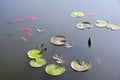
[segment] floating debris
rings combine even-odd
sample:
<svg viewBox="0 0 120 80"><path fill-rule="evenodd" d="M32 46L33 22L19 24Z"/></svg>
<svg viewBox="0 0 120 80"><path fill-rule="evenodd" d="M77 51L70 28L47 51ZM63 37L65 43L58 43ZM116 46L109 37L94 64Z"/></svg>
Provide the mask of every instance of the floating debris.
<svg viewBox="0 0 120 80"><path fill-rule="evenodd" d="M70 16L75 17L80 17L80 18L84 16L84 13L82 12L74 12L70 14L72 15Z"/></svg>
<svg viewBox="0 0 120 80"><path fill-rule="evenodd" d="M31 32L33 30L31 28L25 27L24 28L20 28L20 30L27 31L27 32Z"/></svg>
<svg viewBox="0 0 120 80"><path fill-rule="evenodd" d="M41 67L45 65L46 64L46 60L43 58L35 58L35 60L31 60L30 63L31 67Z"/></svg>
<svg viewBox="0 0 120 80"><path fill-rule="evenodd" d="M25 34L31 37L32 37L32 34L29 32L24 32Z"/></svg>
<svg viewBox="0 0 120 80"><path fill-rule="evenodd" d="M25 22L25 20L21 18L16 18L17 21L21 22Z"/></svg>
<svg viewBox="0 0 120 80"><path fill-rule="evenodd" d="M91 47L92 43L92 38L89 38L88 41L88 46Z"/></svg>
<svg viewBox="0 0 120 80"><path fill-rule="evenodd" d="M58 46L62 46L66 44L66 37L62 36L55 36L51 38L50 42L54 45Z"/></svg>
<svg viewBox="0 0 120 80"><path fill-rule="evenodd" d="M44 29L40 28L39 29L38 27L37 32L41 32L40 33L44 31Z"/></svg>
<svg viewBox="0 0 120 80"><path fill-rule="evenodd" d="M46 68L45 67L45 72L50 75L56 76L61 75L66 71L65 67L61 65L52 64L48 64Z"/></svg>
<svg viewBox="0 0 120 80"><path fill-rule="evenodd" d="M76 27L79 29L84 30L86 28L90 29L92 26L93 25L89 22L83 22L76 24Z"/></svg>
<svg viewBox="0 0 120 80"><path fill-rule="evenodd" d="M65 61L62 56L63 55L59 55L55 54L53 57L54 61L55 59L57 63L64 63Z"/></svg>
<svg viewBox="0 0 120 80"><path fill-rule="evenodd" d="M113 24L108 24L107 27L108 28L112 30L116 30L120 29L120 26Z"/></svg>
<svg viewBox="0 0 120 80"><path fill-rule="evenodd" d="M19 37L22 41L27 42L27 39L25 37L21 36L19 36Z"/></svg>
<svg viewBox="0 0 120 80"><path fill-rule="evenodd" d="M73 70L83 72L89 70L91 68L91 64L87 61L83 61L82 64L79 60L75 60L71 62L71 67Z"/></svg>
<svg viewBox="0 0 120 80"><path fill-rule="evenodd" d="M103 28L107 27L108 23L108 21L104 20L96 20L95 25L96 27Z"/></svg>
<svg viewBox="0 0 120 80"><path fill-rule="evenodd" d="M70 48L73 47L71 43L66 42L65 46L66 48Z"/></svg>
<svg viewBox="0 0 120 80"><path fill-rule="evenodd" d="M37 20L39 19L36 17L27 17L28 20L34 20L32 21Z"/></svg>

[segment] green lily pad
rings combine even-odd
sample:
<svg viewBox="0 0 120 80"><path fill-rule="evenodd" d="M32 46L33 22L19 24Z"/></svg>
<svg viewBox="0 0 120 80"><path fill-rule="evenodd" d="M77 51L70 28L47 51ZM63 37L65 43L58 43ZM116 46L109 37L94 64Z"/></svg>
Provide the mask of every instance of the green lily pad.
<svg viewBox="0 0 120 80"><path fill-rule="evenodd" d="M55 76L63 74L66 70L64 66L60 66L53 64L48 64L46 68L45 69L45 70L47 74Z"/></svg>
<svg viewBox="0 0 120 80"><path fill-rule="evenodd" d="M40 54L40 50L32 49L34 50L29 50L28 53L27 53L29 58L38 58L42 57L42 54Z"/></svg>
<svg viewBox="0 0 120 80"><path fill-rule="evenodd" d="M89 70L91 68L91 64L87 61L83 61L81 64L79 61L80 60L75 60L71 62L71 67L73 70L83 72Z"/></svg>
<svg viewBox="0 0 120 80"><path fill-rule="evenodd" d="M31 60L30 63L31 66L34 67L41 67L46 64L46 60L43 58L35 58L35 60Z"/></svg>
<svg viewBox="0 0 120 80"><path fill-rule="evenodd" d="M116 30L120 29L120 26L113 24L109 24L108 23L107 28L110 28L112 30Z"/></svg>

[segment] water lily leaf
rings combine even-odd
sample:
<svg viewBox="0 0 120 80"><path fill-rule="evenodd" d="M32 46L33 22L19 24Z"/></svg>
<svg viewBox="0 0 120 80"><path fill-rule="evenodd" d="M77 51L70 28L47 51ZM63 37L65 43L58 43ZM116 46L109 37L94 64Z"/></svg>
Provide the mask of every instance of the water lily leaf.
<svg viewBox="0 0 120 80"><path fill-rule="evenodd" d="M92 43L92 38L89 38L88 41L88 46L91 47Z"/></svg>
<svg viewBox="0 0 120 80"><path fill-rule="evenodd" d="M93 25L89 22L83 22L76 24L76 27L79 29L84 30L86 28L90 29L92 26Z"/></svg>
<svg viewBox="0 0 120 80"><path fill-rule="evenodd" d="M78 29L83 30L85 29L85 26L81 23L77 23L76 26Z"/></svg>
<svg viewBox="0 0 120 80"><path fill-rule="evenodd" d="M62 36L61 36L53 36L50 41L53 45L60 46L66 45L65 44L67 40L66 39L66 37Z"/></svg>
<svg viewBox="0 0 120 80"><path fill-rule="evenodd" d="M84 15L84 13L82 12L77 12L77 17L83 17Z"/></svg>
<svg viewBox="0 0 120 80"><path fill-rule="evenodd" d="M109 24L108 23L107 28L110 28L112 30L116 30L120 29L120 26L113 24Z"/></svg>
<svg viewBox="0 0 120 80"><path fill-rule="evenodd" d="M29 58L39 58L43 56L40 54L40 50L32 49L34 50L29 50L27 54Z"/></svg>
<svg viewBox="0 0 120 80"><path fill-rule="evenodd" d="M48 64L46 68L45 69L45 70L47 74L55 76L63 74L66 70L64 66L60 65L50 64Z"/></svg>
<svg viewBox="0 0 120 80"><path fill-rule="evenodd" d="M43 58L35 58L35 60L31 60L30 63L31 66L34 67L41 67L46 64L46 60Z"/></svg>
<svg viewBox="0 0 120 80"><path fill-rule="evenodd" d="M73 17L83 17L84 15L84 13L82 12L74 12L70 15Z"/></svg>
<svg viewBox="0 0 120 80"><path fill-rule="evenodd" d="M73 17L76 17L78 15L76 14L78 13L75 12L71 13L72 18Z"/></svg>
<svg viewBox="0 0 120 80"><path fill-rule="evenodd" d="M71 67L73 70L83 72L89 70L91 68L91 64L87 61L83 61L82 64L79 60L75 60L71 62Z"/></svg>
<svg viewBox="0 0 120 80"><path fill-rule="evenodd" d="M96 27L103 28L107 27L108 23L108 21L104 20L96 20L95 25Z"/></svg>

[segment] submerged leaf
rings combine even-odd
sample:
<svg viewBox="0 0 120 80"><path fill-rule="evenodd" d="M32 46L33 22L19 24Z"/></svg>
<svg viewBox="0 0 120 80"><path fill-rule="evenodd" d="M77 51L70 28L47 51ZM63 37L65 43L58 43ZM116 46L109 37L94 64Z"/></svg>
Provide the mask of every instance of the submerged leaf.
<svg viewBox="0 0 120 80"><path fill-rule="evenodd" d="M88 46L91 47L92 43L92 39L90 37L88 40Z"/></svg>
<svg viewBox="0 0 120 80"><path fill-rule="evenodd" d="M34 67L41 67L46 64L46 60L43 58L35 58L35 60L31 60L30 63L31 66Z"/></svg>
<svg viewBox="0 0 120 80"><path fill-rule="evenodd" d="M45 70L47 74L55 76L63 74L66 70L64 66L61 66L53 64L48 64L46 68L45 69Z"/></svg>

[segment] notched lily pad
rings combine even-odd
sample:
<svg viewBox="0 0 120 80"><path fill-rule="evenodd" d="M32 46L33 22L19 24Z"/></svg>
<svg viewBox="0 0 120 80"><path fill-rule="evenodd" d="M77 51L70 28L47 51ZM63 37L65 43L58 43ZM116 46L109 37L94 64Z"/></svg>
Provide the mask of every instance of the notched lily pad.
<svg viewBox="0 0 120 80"><path fill-rule="evenodd" d="M107 27L108 23L108 21L104 20L96 20L95 25L96 27L103 28Z"/></svg>
<svg viewBox="0 0 120 80"><path fill-rule="evenodd" d="M29 58L39 58L43 56L40 54L40 50L32 49L34 50L29 50L27 54Z"/></svg>
<svg viewBox="0 0 120 80"><path fill-rule="evenodd" d="M74 12L70 14L72 15L70 16L75 17L81 17L85 16L83 12Z"/></svg>
<svg viewBox="0 0 120 80"><path fill-rule="evenodd" d="M43 58L35 58L35 60L31 60L30 63L31 66L34 67L41 67L45 65L46 64L46 60Z"/></svg>
<svg viewBox="0 0 120 80"><path fill-rule="evenodd" d="M52 64L48 64L46 68L45 67L45 72L50 75L56 76L61 75L66 71L65 67L61 65Z"/></svg>
<svg viewBox="0 0 120 80"><path fill-rule="evenodd" d="M87 61L83 61L82 64L79 60L75 60L71 62L71 67L73 70L83 72L89 70L91 68L91 64Z"/></svg>
<svg viewBox="0 0 120 80"><path fill-rule="evenodd" d="M116 30L120 29L120 26L113 24L108 24L107 27L108 28L112 30Z"/></svg>
<svg viewBox="0 0 120 80"><path fill-rule="evenodd" d="M76 27L79 29L84 30L86 28L90 29L92 26L93 25L89 22L83 22L76 24Z"/></svg>
<svg viewBox="0 0 120 80"><path fill-rule="evenodd" d="M66 37L62 36L53 36L50 41L53 45L60 46L61 46L65 45L67 40L66 41Z"/></svg>

